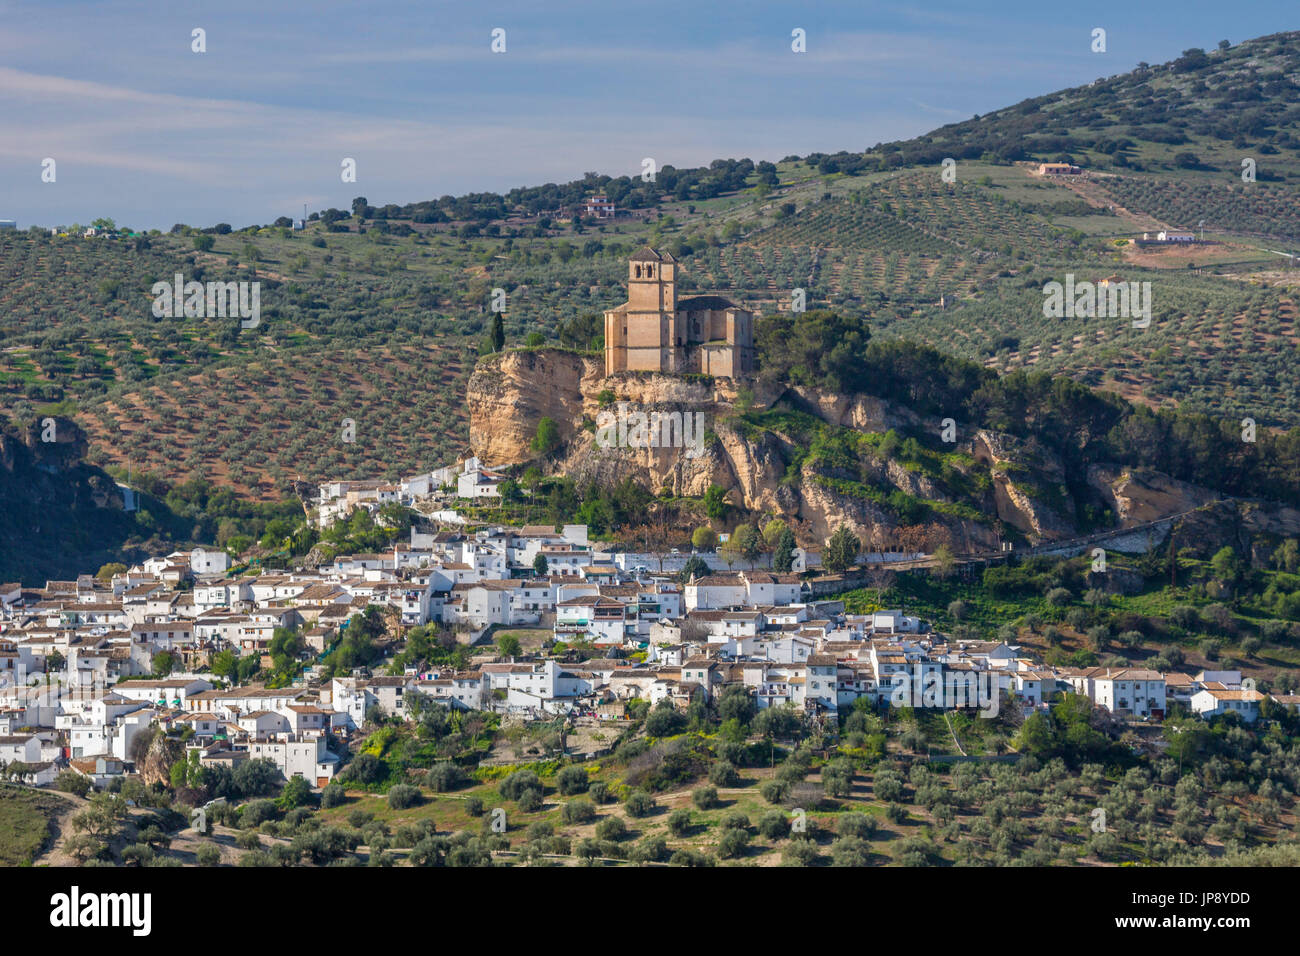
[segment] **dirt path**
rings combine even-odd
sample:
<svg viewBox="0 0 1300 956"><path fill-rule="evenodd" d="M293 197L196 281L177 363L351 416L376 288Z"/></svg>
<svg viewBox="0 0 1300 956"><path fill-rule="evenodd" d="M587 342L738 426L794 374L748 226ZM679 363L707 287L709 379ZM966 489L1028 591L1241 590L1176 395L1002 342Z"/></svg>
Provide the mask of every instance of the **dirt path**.
<svg viewBox="0 0 1300 956"><path fill-rule="evenodd" d="M43 788L39 792L57 797L66 801L66 807L58 812L50 821L50 836L46 848L32 862L32 866L78 866L78 862L63 851L62 847L74 833L71 826L71 817L87 807L88 803L84 798L69 793Z"/></svg>

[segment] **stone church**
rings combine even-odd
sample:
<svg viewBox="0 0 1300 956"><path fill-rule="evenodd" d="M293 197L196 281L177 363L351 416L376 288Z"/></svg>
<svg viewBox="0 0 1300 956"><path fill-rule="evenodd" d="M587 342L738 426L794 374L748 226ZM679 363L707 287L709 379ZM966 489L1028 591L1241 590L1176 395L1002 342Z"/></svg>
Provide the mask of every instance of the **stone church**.
<svg viewBox="0 0 1300 956"><path fill-rule="evenodd" d="M633 255L629 262L628 301L605 314L605 353L606 375L621 371L651 371L677 373L695 373L734 378L754 372L753 314L720 295L701 295L677 300L675 286L675 259L668 253L661 254L646 246Z"/></svg>

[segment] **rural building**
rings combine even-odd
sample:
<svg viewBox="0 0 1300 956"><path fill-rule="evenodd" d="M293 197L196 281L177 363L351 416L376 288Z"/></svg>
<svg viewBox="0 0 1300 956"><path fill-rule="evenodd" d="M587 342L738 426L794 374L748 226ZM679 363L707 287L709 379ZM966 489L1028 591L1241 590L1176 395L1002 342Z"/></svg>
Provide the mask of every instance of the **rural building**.
<svg viewBox="0 0 1300 956"><path fill-rule="evenodd" d="M600 219L615 219L616 211L615 203L609 201L606 196L593 196L587 200L584 210L585 214Z"/></svg>

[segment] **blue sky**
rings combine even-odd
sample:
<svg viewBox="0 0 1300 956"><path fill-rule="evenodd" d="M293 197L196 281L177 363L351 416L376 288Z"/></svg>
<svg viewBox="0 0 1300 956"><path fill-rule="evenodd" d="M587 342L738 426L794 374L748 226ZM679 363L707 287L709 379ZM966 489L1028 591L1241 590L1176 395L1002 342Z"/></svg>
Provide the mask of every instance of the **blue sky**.
<svg viewBox="0 0 1300 956"><path fill-rule="evenodd" d="M1069 6L1013 1L993 3L731 2L486 2L170 0L163 2L0 2L0 218L17 218L20 225L84 223L103 215L137 228L260 222L330 206L346 207L359 194L375 205L578 178L585 172L639 174L642 157L684 167L723 157L769 159L821 150L856 149L917 134L1036 95L1177 56L1181 51L1296 28L1293 3L1105 2ZM343 157L357 160L358 183L339 181ZM1107 29L1107 53L1090 52L1091 30ZM791 52L791 29L807 31L807 53ZM207 53L191 52L191 30L206 30ZM55 158L57 182L41 183L41 162ZM506 53L491 53L491 31L506 30Z"/></svg>

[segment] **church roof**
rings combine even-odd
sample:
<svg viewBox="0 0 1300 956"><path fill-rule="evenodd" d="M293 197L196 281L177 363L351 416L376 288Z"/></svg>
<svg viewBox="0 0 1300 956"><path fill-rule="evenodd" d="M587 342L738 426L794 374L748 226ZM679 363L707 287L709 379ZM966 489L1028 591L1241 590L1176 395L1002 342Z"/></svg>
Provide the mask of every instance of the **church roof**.
<svg viewBox="0 0 1300 956"><path fill-rule="evenodd" d="M721 295L702 295L677 300L676 305L677 312L689 312L722 310L736 308L736 304Z"/></svg>
<svg viewBox="0 0 1300 956"><path fill-rule="evenodd" d="M630 257L630 261L652 261L675 262L675 259L668 253L660 254L647 245L642 247Z"/></svg>

